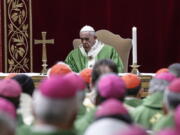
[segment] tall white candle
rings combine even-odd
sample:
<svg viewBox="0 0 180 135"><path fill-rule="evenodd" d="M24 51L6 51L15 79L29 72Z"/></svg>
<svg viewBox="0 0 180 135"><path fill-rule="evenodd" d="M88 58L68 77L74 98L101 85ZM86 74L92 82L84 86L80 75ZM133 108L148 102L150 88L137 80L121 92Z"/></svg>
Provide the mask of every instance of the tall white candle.
<svg viewBox="0 0 180 135"><path fill-rule="evenodd" d="M134 27L132 29L132 60L133 58L132 64L137 64L137 29L138 28Z"/></svg>

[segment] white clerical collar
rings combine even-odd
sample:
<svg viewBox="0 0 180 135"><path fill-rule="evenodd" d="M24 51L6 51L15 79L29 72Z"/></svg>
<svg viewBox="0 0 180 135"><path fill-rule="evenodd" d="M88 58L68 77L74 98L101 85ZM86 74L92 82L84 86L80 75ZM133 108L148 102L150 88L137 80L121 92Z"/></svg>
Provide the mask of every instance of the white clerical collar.
<svg viewBox="0 0 180 135"><path fill-rule="evenodd" d="M86 49L84 49L82 44L80 45L80 49L83 55L88 57L89 56L93 56L98 55L96 54L100 52L99 51L103 48L104 44L101 42L97 40L95 40L95 43L88 52L87 54L85 50Z"/></svg>
<svg viewBox="0 0 180 135"><path fill-rule="evenodd" d="M96 48L97 50L99 46L100 48L98 40L95 40L95 43L88 52L87 54L88 56L92 56L96 50Z"/></svg>
<svg viewBox="0 0 180 135"><path fill-rule="evenodd" d="M133 97L128 96L124 98L127 100L130 100L137 99L139 98Z"/></svg>
<svg viewBox="0 0 180 135"><path fill-rule="evenodd" d="M54 132L58 130L55 126L50 125L46 124L42 124L44 125L35 125L32 127L32 131L36 132L40 132L47 133Z"/></svg>
<svg viewBox="0 0 180 135"><path fill-rule="evenodd" d="M86 67L91 68L94 66L96 59L96 57L101 50L104 46L104 43L100 42L101 41L96 40L94 45L92 47L88 53L86 53L82 45L80 46L80 50L83 55L87 57L88 61L87 65L86 66Z"/></svg>

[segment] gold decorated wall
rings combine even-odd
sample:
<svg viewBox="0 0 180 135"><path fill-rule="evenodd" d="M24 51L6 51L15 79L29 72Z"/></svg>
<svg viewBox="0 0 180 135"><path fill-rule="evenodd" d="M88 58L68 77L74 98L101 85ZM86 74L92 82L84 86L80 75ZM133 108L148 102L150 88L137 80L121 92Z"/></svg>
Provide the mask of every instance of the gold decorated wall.
<svg viewBox="0 0 180 135"><path fill-rule="evenodd" d="M18 72L16 73L25 72L32 72L33 63L32 46L32 23L31 4L31 0L4 0L3 6L4 18L3 17L4 23L4 65L5 72Z"/></svg>

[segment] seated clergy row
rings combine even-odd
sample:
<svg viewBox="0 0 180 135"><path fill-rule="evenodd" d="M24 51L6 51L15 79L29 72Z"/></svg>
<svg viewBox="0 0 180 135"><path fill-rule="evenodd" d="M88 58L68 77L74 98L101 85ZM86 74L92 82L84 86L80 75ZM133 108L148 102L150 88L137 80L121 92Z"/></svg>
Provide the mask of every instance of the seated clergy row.
<svg viewBox="0 0 180 135"><path fill-rule="evenodd" d="M115 63L109 59L103 59L96 62L92 69L88 68L83 70L78 73L73 72L70 66L62 62L59 62L50 68L48 72L48 76L42 80L40 84L35 89L33 81L29 76L22 74L12 74L0 81L0 134L5 135L86 135L147 135L148 133L158 135L179 135L180 119L179 121L180 103L180 64L176 63L171 65L165 69L159 70L150 82L149 89L149 95L143 99L139 96L142 91L141 86L141 79L136 75L128 73L121 77L117 75L118 69Z"/></svg>

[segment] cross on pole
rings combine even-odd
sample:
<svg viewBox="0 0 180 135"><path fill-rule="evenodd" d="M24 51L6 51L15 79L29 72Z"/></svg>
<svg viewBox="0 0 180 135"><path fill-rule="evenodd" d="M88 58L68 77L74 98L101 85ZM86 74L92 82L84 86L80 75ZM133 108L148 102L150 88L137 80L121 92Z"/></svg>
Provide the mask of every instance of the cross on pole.
<svg viewBox="0 0 180 135"><path fill-rule="evenodd" d="M41 73L43 74L43 75L47 73L47 68L45 67L49 66L47 64L47 58L46 45L49 44L54 44L54 39L51 39L47 40L46 37L47 32L41 32L42 34L42 40L34 40L35 42L33 43L38 44L42 44L42 62L43 62L42 66L43 68Z"/></svg>

